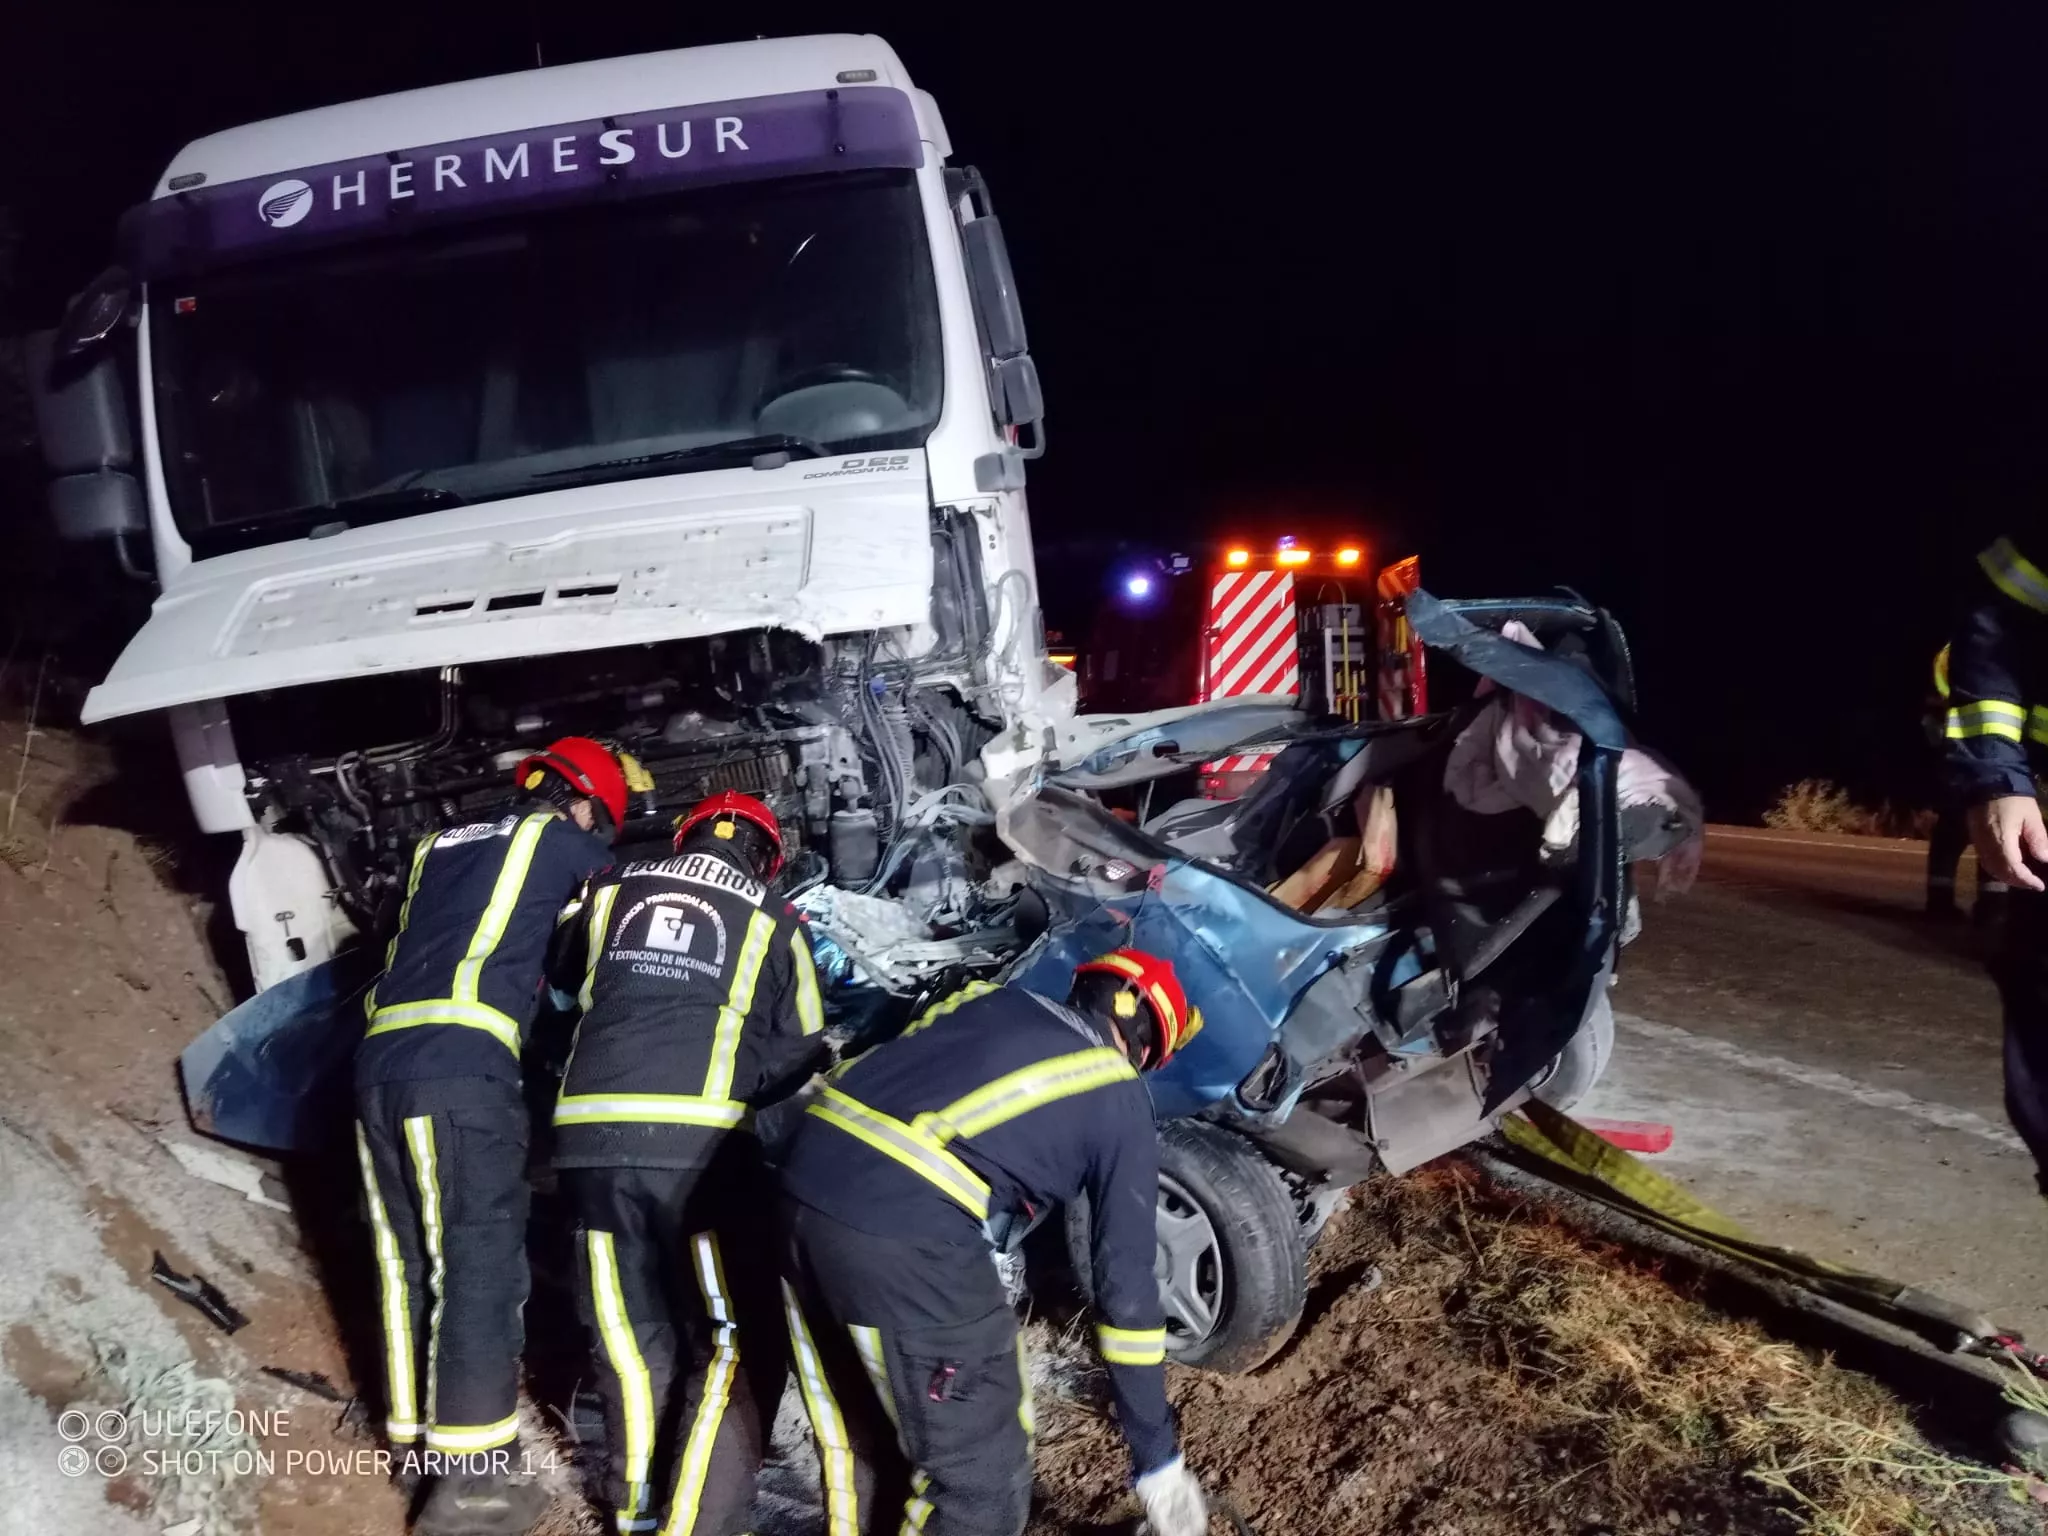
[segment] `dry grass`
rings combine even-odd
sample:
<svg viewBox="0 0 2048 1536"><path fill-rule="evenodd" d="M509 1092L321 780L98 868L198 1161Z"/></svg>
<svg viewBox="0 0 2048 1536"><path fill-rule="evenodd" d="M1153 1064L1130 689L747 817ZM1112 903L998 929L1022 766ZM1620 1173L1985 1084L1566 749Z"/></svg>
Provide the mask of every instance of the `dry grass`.
<svg viewBox="0 0 2048 1536"><path fill-rule="evenodd" d="M1883 1536L1897 1532L1979 1532L1991 1529L1958 1495L1970 1487L2023 1497L2023 1482L1997 1470L1948 1458L1921 1439L1899 1404L1881 1385L1678 1294L1655 1272L1539 1213L1471 1210L1461 1181L1453 1186L1471 1259L1459 1324L1517 1385L1512 1400L1527 1432L1573 1445L1575 1463L1589 1450L1609 1500L1646 1518L1668 1503L1674 1483L1694 1483L1702 1472L1734 1474L1772 1493L1801 1528L1821 1536Z"/></svg>
<svg viewBox="0 0 2048 1536"><path fill-rule="evenodd" d="M1454 1160L1361 1187L1312 1255L1309 1306L1300 1335L1265 1368L1237 1378L1168 1371L1190 1465L1266 1536L1542 1536L1602 1532L1630 1536L1975 1536L2041 1527L2009 1500L2029 1498L2029 1479L1947 1456L1923 1440L1901 1406L1880 1384L1711 1308L1657 1261L1575 1229L1560 1211L1494 1183L1469 1164ZM1040 1431L1033 1536L1075 1536L1130 1517L1123 1453L1073 1357L1077 1342L1041 1325L1032 1336ZM1358 1283L1375 1270L1385 1277L1375 1290Z"/></svg>
<svg viewBox="0 0 2048 1536"><path fill-rule="evenodd" d="M1782 790L1776 803L1764 813L1764 824L1773 829L1890 837L1925 837L1933 824L1933 812L1900 807L1887 803L1874 808L1855 803L1847 790L1827 779L1804 779Z"/></svg>

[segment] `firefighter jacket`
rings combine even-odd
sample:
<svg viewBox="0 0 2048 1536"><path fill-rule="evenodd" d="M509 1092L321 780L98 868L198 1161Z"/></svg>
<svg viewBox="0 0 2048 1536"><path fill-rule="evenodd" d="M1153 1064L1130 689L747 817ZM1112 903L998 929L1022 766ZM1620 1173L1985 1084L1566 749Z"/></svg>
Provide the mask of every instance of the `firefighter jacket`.
<svg viewBox="0 0 2048 1536"><path fill-rule="evenodd" d="M458 826L423 839L415 850L406 894L383 974L366 999L368 1029L356 1056L359 1085L471 1076L518 1079L524 1031L536 1012L557 919L586 879L609 860L608 844L543 802L525 801L500 818Z"/></svg>
<svg viewBox="0 0 2048 1536"><path fill-rule="evenodd" d="M695 1169L707 1164L728 1131L750 1124L751 1111L791 1092L824 1061L823 1018L809 935L790 906L717 852L693 851L665 860L606 869L593 878L554 965L554 986L573 996L582 1014L553 1117L557 1167L630 1166Z"/></svg>
<svg viewBox="0 0 2048 1536"><path fill-rule="evenodd" d="M2009 539L2001 538L1977 558L1984 580L1956 626L1948 648L1945 774L1950 788L1969 803L2036 792L2028 753L2048 746L2048 707L2027 701L2048 699L2048 575Z"/></svg>
<svg viewBox="0 0 2048 1536"><path fill-rule="evenodd" d="M836 1068L790 1146L782 1173L785 1193L846 1225L887 1237L983 1243L992 1225L1037 1215L1086 1194L1092 1222L1092 1273L1098 1341L1110 1374L1124 1432L1138 1468L1159 1466L1174 1455L1175 1434L1163 1382L1165 1329L1155 1273L1158 1151L1150 1096L1138 1074L1097 1024L1030 991L976 984L931 1009L898 1038Z"/></svg>

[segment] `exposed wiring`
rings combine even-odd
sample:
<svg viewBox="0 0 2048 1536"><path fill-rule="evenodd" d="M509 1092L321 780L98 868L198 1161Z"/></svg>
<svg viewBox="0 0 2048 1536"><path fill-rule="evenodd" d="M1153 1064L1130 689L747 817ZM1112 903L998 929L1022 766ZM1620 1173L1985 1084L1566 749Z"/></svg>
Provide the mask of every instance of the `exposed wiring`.
<svg viewBox="0 0 2048 1536"><path fill-rule="evenodd" d="M1005 717L1012 716L1021 708L1026 687L1022 674L1024 659L1015 654L1023 644L1030 611L1030 581L1021 568L1012 567L995 582L996 609L991 628L997 639L991 650L998 658L1009 657L1007 669L998 661L998 673L982 691L996 694ZM1021 597L1013 598L1010 593L1013 582L1021 591Z"/></svg>

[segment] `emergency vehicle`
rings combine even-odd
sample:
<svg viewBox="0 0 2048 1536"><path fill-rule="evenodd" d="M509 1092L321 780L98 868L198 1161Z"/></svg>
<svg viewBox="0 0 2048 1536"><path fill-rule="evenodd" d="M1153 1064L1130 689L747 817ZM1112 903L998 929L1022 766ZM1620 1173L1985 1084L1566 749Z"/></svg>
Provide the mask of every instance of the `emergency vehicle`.
<svg viewBox="0 0 2048 1536"><path fill-rule="evenodd" d="M1402 603L1419 586L1419 557L1411 556L1375 567L1362 539L1310 542L1284 535L1270 544L1231 542L1197 558L1177 555L1124 576L1120 590L1098 615L1079 673L1084 707L1092 712L1152 710L1250 695L1295 695L1309 711L1353 721L1403 719L1427 712L1427 682L1421 647L1409 629ZM1202 793L1209 798L1236 798L1271 758L1270 754L1237 754L1203 766Z"/></svg>

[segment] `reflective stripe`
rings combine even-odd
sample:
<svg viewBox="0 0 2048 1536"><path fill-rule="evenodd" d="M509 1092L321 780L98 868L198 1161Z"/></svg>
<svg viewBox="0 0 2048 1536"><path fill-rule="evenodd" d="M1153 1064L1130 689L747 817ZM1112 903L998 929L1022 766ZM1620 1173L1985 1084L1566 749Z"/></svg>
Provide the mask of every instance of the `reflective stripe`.
<svg viewBox="0 0 2048 1536"><path fill-rule="evenodd" d="M930 1485L929 1475L915 1468L912 1477L912 1496L906 1503L904 1521L897 1536L916 1536L924 1530L925 1525L935 1506L925 1495Z"/></svg>
<svg viewBox="0 0 2048 1536"><path fill-rule="evenodd" d="M451 1454L469 1454L495 1449L509 1444L517 1438L518 1424L516 1412L493 1424L470 1426L450 1426L432 1425L427 1429L426 1442L428 1449Z"/></svg>
<svg viewBox="0 0 2048 1536"><path fill-rule="evenodd" d="M914 1034L926 1028L970 1001L998 990L994 984L982 981L974 981L930 1007L902 1031L900 1038ZM842 1061L827 1074L831 1078L839 1078L863 1057L855 1056Z"/></svg>
<svg viewBox="0 0 2048 1536"><path fill-rule="evenodd" d="M1163 1364L1165 1356L1165 1327L1140 1330L1118 1328L1098 1323L1095 1331L1103 1359L1110 1364L1140 1366Z"/></svg>
<svg viewBox="0 0 2048 1536"><path fill-rule="evenodd" d="M384 971L388 972L396 956L399 940L407 926L413 901L419 887L427 855L435 839L431 834L420 840L416 846L411 865L406 894L399 911L397 926L388 944ZM377 984L373 983L365 995L365 1016L373 1020L377 1010L375 999Z"/></svg>
<svg viewBox="0 0 2048 1536"><path fill-rule="evenodd" d="M404 1133L413 1162L427 1258L429 1262L429 1287L433 1300L427 1344L427 1377L425 1414L429 1449L445 1449L434 1440L438 1381L438 1353L443 1340L442 1324L445 1308L445 1264L442 1243L441 1201L439 1192L434 1127L430 1116L415 1116L403 1120Z"/></svg>
<svg viewBox="0 0 2048 1536"><path fill-rule="evenodd" d="M928 1180L980 1219L988 1217L990 1187L933 1136L868 1107L827 1085L819 1098L806 1111L840 1128Z"/></svg>
<svg viewBox="0 0 2048 1536"><path fill-rule="evenodd" d="M578 996L579 1005L586 1013L591 1009L597 968L604 949L611 916L619 889L618 885L606 885L599 892L593 903L587 931L586 971Z"/></svg>
<svg viewBox="0 0 2048 1536"><path fill-rule="evenodd" d="M757 910L750 915L747 931L724 1006L720 1010L702 1097L721 1101L730 1097L742 1029L752 1005L758 978L774 936L775 920L765 913Z"/></svg>
<svg viewBox="0 0 2048 1536"><path fill-rule="evenodd" d="M1027 1446L1035 1440L1035 1402L1027 1347L1021 1331L1017 1339L1017 1353L1020 1384L1020 1398L1018 1417L1027 1439Z"/></svg>
<svg viewBox="0 0 2048 1536"><path fill-rule="evenodd" d="M815 1345L791 1285L784 1279L782 1289L792 1350L802 1393L818 1445L825 1488L828 1536L859 1536L853 1454L843 1418L832 1395Z"/></svg>
<svg viewBox="0 0 2048 1536"><path fill-rule="evenodd" d="M1946 738L1957 740L1988 736L2019 742L2023 739L2029 713L2020 704L1998 700L1979 700L1953 708L1947 712L1945 732Z"/></svg>
<svg viewBox="0 0 2048 1536"><path fill-rule="evenodd" d="M889 1383L879 1329L870 1326L848 1325L849 1334L886 1415L899 1432L899 1448L902 1444L897 1410Z"/></svg>
<svg viewBox="0 0 2048 1536"><path fill-rule="evenodd" d="M415 1361L410 1326L409 1294L402 1256L379 1189L365 1128L358 1122L356 1139L372 1229L380 1283L382 1326L385 1340L388 1407L387 1435L396 1444L416 1439L421 1429L415 1397Z"/></svg>
<svg viewBox="0 0 2048 1536"><path fill-rule="evenodd" d="M648 1476L655 1431L655 1412L650 1371L639 1348L624 1298L613 1233L589 1229L585 1234L593 1307L606 1357L619 1382L621 1390L627 1501L616 1513L620 1530L644 1529L638 1522L649 1507Z"/></svg>
<svg viewBox="0 0 2048 1536"><path fill-rule="evenodd" d="M816 976L814 960L808 937L800 925L793 929L790 942L794 973L795 1005L801 1033L807 1035L819 1033L824 1029L824 1018Z"/></svg>
<svg viewBox="0 0 2048 1536"><path fill-rule="evenodd" d="M2048 706L2035 705L2029 709L2026 726L2026 735L2028 740L2037 744L2048 745Z"/></svg>
<svg viewBox="0 0 2048 1536"><path fill-rule="evenodd" d="M662 1528L663 1536L694 1536L717 1433L729 1400L739 1361L738 1343L716 1235L702 1231L691 1238L693 1266L707 1312L717 1325L714 1352L707 1369L700 1402L679 1461L677 1480L668 1517Z"/></svg>
<svg viewBox="0 0 2048 1536"><path fill-rule="evenodd" d="M982 981L974 981L929 1008L904 1030L905 1035L919 1032L970 1001L998 990L994 984Z"/></svg>
<svg viewBox="0 0 2048 1536"><path fill-rule="evenodd" d="M1152 1002L1164 1029L1167 1043L1177 1042L1181 1032L1181 1020L1178 1012L1164 988L1159 982L1154 981L1145 985L1144 990Z"/></svg>
<svg viewBox="0 0 2048 1536"><path fill-rule="evenodd" d="M708 1099L696 1096L648 1094L642 1095L564 1094L555 1110L552 1123L641 1123L682 1124L721 1128L739 1127L748 1117L748 1107L740 1101Z"/></svg>
<svg viewBox="0 0 2048 1536"><path fill-rule="evenodd" d="M489 902L461 962L456 967L451 995L460 1003L477 1003L482 969L496 949L524 887L539 840L556 815L550 812L525 816L512 839Z"/></svg>
<svg viewBox="0 0 2048 1536"><path fill-rule="evenodd" d="M366 1037L421 1025L455 1025L476 1028L490 1034L516 1054L520 1051L520 1027L510 1016L479 1002L464 1002L454 999L427 999L375 1009Z"/></svg>
<svg viewBox="0 0 2048 1536"><path fill-rule="evenodd" d="M890 1423L897 1428L899 1448L908 1456L909 1450L903 1439L896 1406L890 1386L879 1329L870 1326L848 1325L848 1332ZM935 1507L924 1495L930 1487L930 1477L921 1469L913 1467L911 1480L912 1496L906 1501L904 1522L899 1529L899 1536L921 1532ZM1020 1335L1019 1346L1021 1359L1022 1341Z"/></svg>
<svg viewBox="0 0 2048 1536"><path fill-rule="evenodd" d="M1136 1072L1120 1052L1106 1047L1094 1047L1041 1061L1003 1076L940 1109L917 1117L911 1129L931 1134L942 1145L956 1137L973 1137L1048 1103L1119 1082L1136 1080Z"/></svg>
<svg viewBox="0 0 2048 1536"><path fill-rule="evenodd" d="M2008 538L2002 537L1978 556L1979 564L1989 579L2005 594L2033 611L2048 614L2048 576L2023 556Z"/></svg>

